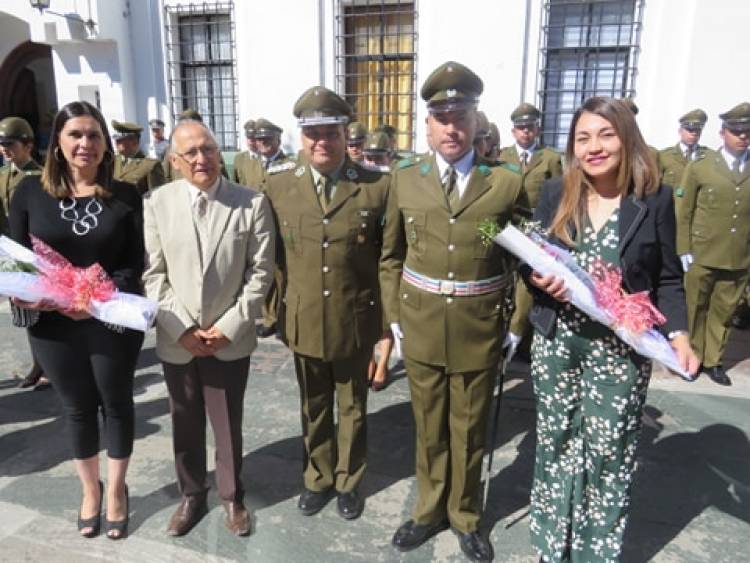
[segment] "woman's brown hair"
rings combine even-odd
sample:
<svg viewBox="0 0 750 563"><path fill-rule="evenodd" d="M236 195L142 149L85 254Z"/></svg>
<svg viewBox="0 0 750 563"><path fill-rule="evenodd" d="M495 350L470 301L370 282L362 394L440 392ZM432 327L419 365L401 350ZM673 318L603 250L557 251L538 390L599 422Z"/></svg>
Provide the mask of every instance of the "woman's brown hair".
<svg viewBox="0 0 750 563"><path fill-rule="evenodd" d="M114 168L114 150L106 123L100 111L88 102L82 101L74 101L63 106L54 117L51 137L43 172L41 180L44 190L54 197L60 199L71 196L73 180L67 162L62 154L59 142L60 134L67 121L72 118L84 116L90 116L97 121L101 129L106 147L103 160L99 163L96 178L97 185L96 192L97 197L109 197L111 193L110 189Z"/></svg>
<svg viewBox="0 0 750 563"><path fill-rule="evenodd" d="M656 191L659 185L659 176L657 163L639 129L633 113L623 101L617 99L604 97L591 97L575 112L568 135L565 157L566 167L563 176L563 184L562 197L557 211L550 225L550 231L568 245L574 245L571 226L575 227L576 237L580 237L582 221L586 211L587 195L594 189L589 179L583 171L578 160L575 156L575 136L577 123L584 112L594 113L611 123L621 143L621 156L616 182L622 198L632 193L638 199Z"/></svg>

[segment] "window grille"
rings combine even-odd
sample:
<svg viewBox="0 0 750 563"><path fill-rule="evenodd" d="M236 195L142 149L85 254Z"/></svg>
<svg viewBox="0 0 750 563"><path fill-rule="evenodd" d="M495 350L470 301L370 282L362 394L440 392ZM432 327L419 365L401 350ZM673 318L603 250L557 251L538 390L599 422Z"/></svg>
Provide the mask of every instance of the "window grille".
<svg viewBox="0 0 750 563"><path fill-rule="evenodd" d="M397 131L397 147L401 150L413 150L416 90L416 23L417 13L415 1L387 0L336 0L336 39L335 43L336 89L354 108L355 118L371 130L380 125L392 125Z"/></svg>
<svg viewBox="0 0 750 563"><path fill-rule="evenodd" d="M168 80L173 120L185 109L192 108L198 111L206 124L212 129L220 146L226 150L234 150L238 145L238 122L235 31L232 2L206 2L202 3L165 5L165 12L168 64Z"/></svg>
<svg viewBox="0 0 750 563"><path fill-rule="evenodd" d="M586 98L596 95L622 97L634 96L644 0L544 0L543 24L540 37L540 50L541 88L539 92L540 104L543 110L542 137L545 143L561 150L565 148L567 135L574 112Z"/></svg>

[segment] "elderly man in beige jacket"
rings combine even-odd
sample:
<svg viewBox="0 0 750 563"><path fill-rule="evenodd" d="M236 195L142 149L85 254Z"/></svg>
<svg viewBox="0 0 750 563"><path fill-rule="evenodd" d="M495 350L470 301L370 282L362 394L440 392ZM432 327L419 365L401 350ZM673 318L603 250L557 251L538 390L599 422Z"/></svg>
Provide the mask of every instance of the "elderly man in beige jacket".
<svg viewBox="0 0 750 563"><path fill-rule="evenodd" d="M180 536L188 532L207 513L206 450L206 412L214 430L216 449L216 479L218 491L227 514L226 525L234 534L245 535L250 532L250 519L243 503L244 492L241 483L243 398L249 370L249 357L256 345L254 323L272 278L275 232L270 208L264 195L221 178L220 150L211 131L203 123L188 120L180 123L173 132L170 159L183 177L147 195L144 204L145 238L148 262L144 277L147 295L159 303L157 322L157 355L162 361L170 399L176 472L182 500L168 527L168 535Z"/></svg>

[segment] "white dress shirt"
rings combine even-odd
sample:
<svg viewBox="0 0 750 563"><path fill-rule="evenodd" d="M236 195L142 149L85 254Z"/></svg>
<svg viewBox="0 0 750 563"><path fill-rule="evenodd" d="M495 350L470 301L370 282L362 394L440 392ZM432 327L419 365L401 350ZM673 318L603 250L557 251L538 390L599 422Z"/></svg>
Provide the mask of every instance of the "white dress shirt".
<svg viewBox="0 0 750 563"><path fill-rule="evenodd" d="M473 148L451 166L456 170L456 188L459 194L459 198L462 197L467 187L473 164L475 150ZM439 152L435 153L440 180L443 182L445 177L446 171L451 164L445 160Z"/></svg>
<svg viewBox="0 0 750 563"><path fill-rule="evenodd" d="M737 157L732 154L723 146L722 146L719 152L721 153L725 160L730 170L732 170L734 165L735 160L738 158L740 159L740 168L739 166L740 173L743 173L747 164L748 158L750 151L745 150L743 154Z"/></svg>

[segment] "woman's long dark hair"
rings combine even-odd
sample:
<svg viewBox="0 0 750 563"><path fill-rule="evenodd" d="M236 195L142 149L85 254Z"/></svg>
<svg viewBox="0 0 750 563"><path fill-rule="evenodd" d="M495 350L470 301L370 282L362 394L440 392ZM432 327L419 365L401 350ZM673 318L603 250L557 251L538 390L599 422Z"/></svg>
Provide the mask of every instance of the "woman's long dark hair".
<svg viewBox="0 0 750 563"><path fill-rule="evenodd" d="M72 118L84 116L90 116L97 121L101 129L106 147L103 160L99 163L96 178L97 185L96 195L100 197L108 197L111 193L110 189L114 168L114 150L106 123L100 111L90 103L83 101L74 101L63 106L54 117L50 141L41 181L44 189L53 196L60 199L71 195L73 181L68 163L62 155L59 142L60 134L67 121Z"/></svg>

